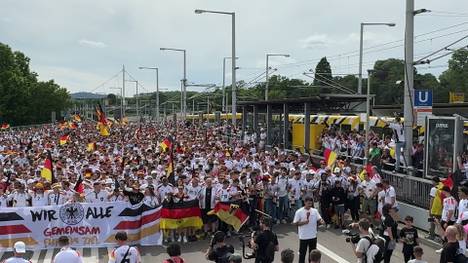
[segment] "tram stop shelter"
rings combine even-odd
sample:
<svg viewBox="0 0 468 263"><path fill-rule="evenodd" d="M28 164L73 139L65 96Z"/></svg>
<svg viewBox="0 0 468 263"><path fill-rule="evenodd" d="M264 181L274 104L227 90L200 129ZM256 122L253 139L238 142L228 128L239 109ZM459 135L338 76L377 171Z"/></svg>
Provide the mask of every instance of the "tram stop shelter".
<svg viewBox="0 0 468 263"><path fill-rule="evenodd" d="M291 119L295 119L303 122L304 136L304 145L299 148L310 149L311 137L310 124L310 116L316 114L329 114L352 115L366 112L366 95L348 94L320 94L312 97L290 98L265 101L242 101L238 102L238 106L242 111L242 134L256 132L257 136L263 129L266 133L266 146L283 145L285 149L290 149L292 141L292 133L290 125Z"/></svg>

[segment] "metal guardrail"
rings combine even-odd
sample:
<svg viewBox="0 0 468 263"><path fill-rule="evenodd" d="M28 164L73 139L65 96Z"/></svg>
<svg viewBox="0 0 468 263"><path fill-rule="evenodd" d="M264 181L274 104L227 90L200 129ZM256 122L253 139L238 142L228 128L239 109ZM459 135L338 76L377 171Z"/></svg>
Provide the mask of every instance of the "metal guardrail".
<svg viewBox="0 0 468 263"><path fill-rule="evenodd" d="M402 202L426 209L429 207L430 198L429 194L432 187L431 181L427 179L417 177L386 170L380 170L381 175L384 179L388 179L390 183L395 189L397 196L397 200ZM313 154L309 156L317 163L325 158L322 156ZM357 168L361 168L363 164L351 163L351 165Z"/></svg>
<svg viewBox="0 0 468 263"><path fill-rule="evenodd" d="M397 195L397 201L402 201L406 203L427 209L430 204L430 189L432 188L432 184L429 180L416 177L399 174L383 170L383 177L389 180L391 185L394 187Z"/></svg>

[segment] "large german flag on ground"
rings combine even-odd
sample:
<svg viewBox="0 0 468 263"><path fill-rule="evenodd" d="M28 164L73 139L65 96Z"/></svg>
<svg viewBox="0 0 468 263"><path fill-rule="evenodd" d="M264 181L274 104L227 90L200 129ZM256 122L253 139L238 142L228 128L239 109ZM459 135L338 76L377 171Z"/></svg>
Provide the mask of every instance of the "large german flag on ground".
<svg viewBox="0 0 468 263"><path fill-rule="evenodd" d="M232 226L238 232L242 226L249 218L249 214L244 211L238 204L227 202L218 202L213 210L209 211L208 214L213 215L217 215L218 218L224 222Z"/></svg>
<svg viewBox="0 0 468 263"><path fill-rule="evenodd" d="M46 159L44 163L44 166L41 171L41 177L45 178L47 180L52 183L55 181L54 176L52 163L52 159L50 151L49 152L48 150Z"/></svg>
<svg viewBox="0 0 468 263"><path fill-rule="evenodd" d="M199 207L199 202L196 198L195 200L183 202L176 203L172 202L164 202L161 212L161 216L160 229L172 229L185 228L190 227L198 229L202 228L203 224L201 217L201 211Z"/></svg>

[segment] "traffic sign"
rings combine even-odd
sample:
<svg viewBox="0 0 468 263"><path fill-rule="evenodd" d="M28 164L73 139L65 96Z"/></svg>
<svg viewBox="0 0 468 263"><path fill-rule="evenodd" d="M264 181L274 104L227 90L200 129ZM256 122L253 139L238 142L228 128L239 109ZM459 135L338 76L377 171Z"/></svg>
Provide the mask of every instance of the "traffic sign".
<svg viewBox="0 0 468 263"><path fill-rule="evenodd" d="M433 95L431 90L415 90L414 93L414 107L417 108L432 108L433 102Z"/></svg>

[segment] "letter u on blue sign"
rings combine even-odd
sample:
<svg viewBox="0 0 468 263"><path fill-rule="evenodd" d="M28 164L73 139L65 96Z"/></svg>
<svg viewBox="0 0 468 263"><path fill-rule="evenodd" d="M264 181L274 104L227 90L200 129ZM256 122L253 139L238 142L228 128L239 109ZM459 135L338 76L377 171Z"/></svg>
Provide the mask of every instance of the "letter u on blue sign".
<svg viewBox="0 0 468 263"><path fill-rule="evenodd" d="M414 102L414 106L418 107L419 106L428 106L428 107L432 106L432 91L426 90L415 90Z"/></svg>

